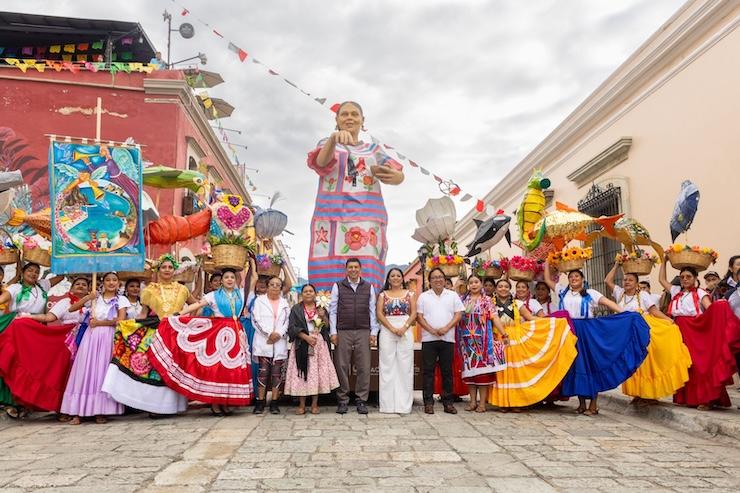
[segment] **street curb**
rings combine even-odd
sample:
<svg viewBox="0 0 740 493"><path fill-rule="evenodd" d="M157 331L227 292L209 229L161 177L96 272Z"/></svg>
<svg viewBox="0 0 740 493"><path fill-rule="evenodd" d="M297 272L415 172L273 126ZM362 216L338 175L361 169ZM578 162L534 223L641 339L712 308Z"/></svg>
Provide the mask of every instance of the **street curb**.
<svg viewBox="0 0 740 493"><path fill-rule="evenodd" d="M669 402L664 401L646 406L640 407L630 405L632 398L622 394L616 390L599 394L599 407L625 415L635 416L657 422L676 430L691 433L705 433L714 436L721 436L740 441L740 412L736 408L710 411L699 411L695 409L677 406Z"/></svg>

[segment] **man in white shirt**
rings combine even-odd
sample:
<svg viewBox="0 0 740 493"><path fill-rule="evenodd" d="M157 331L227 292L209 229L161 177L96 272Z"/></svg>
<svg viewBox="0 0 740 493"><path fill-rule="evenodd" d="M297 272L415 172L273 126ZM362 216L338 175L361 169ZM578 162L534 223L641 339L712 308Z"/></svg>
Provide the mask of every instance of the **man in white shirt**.
<svg viewBox="0 0 740 493"><path fill-rule="evenodd" d="M335 365L340 386L337 390L337 414L345 414L348 410L350 386L349 380L353 355L357 376L355 388L357 413L366 415L368 411L366 403L369 395L371 366L371 347L376 345L379 328L376 317L376 294L373 286L361 278L361 261L356 258L349 258L346 263L347 277L332 286L329 312L330 318L330 335L332 344L336 347L334 355Z"/></svg>
<svg viewBox="0 0 740 493"><path fill-rule="evenodd" d="M457 411L453 404L453 381L452 377L454 352L455 328L461 318L464 307L458 295L453 291L445 288L445 276L441 269L435 268L428 273L431 288L420 295L417 302L417 321L422 328L423 395L425 413L434 415L434 375L435 365L439 364L442 381L442 401L445 413L456 414Z"/></svg>

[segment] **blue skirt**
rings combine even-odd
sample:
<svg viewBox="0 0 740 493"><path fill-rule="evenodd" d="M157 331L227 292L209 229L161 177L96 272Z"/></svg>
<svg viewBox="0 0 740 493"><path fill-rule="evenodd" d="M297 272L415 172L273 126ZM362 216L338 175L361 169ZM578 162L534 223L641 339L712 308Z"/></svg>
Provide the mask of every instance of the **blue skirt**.
<svg viewBox="0 0 740 493"><path fill-rule="evenodd" d="M254 362L251 356L251 352L253 348L253 341L255 330L254 326L252 325L251 318L247 317L241 317L240 321L246 333L250 351L249 360L251 363L251 372L253 384L253 393L255 400L258 396L258 382L259 364Z"/></svg>
<svg viewBox="0 0 740 493"><path fill-rule="evenodd" d="M635 312L625 312L620 314L590 319L580 319L572 320L578 339L576 345L578 355L563 381L562 395L592 398L598 393L615 388L628 379L640 366L647 355L647 350L650 340L650 329L642 316Z"/></svg>

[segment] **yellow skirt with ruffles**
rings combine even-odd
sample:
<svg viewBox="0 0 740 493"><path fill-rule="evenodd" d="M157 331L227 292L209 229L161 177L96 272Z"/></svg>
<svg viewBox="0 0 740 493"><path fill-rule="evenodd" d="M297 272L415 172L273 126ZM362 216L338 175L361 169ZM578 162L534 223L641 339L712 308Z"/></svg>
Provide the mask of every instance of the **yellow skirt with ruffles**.
<svg viewBox="0 0 740 493"><path fill-rule="evenodd" d="M642 364L631 377L622 384L622 392L626 395L648 399L658 399L672 395L683 386L689 380L688 369L692 363L689 351L683 341L679 327L671 321L649 315L642 314L650 329L650 342L648 348L648 355Z"/></svg>
<svg viewBox="0 0 740 493"><path fill-rule="evenodd" d="M523 407L541 402L556 388L570 368L577 355L576 344L577 338L571 331L567 320L562 318L541 318L533 321L508 326L506 330L509 335L510 343L505 349L506 369L496 374L496 383L491 386L489 393L489 403L499 407Z"/></svg>

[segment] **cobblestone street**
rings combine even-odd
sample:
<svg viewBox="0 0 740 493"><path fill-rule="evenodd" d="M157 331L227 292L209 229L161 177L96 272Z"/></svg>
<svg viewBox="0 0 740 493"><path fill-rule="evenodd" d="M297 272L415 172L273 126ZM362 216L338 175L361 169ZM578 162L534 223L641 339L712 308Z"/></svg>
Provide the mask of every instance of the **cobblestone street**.
<svg viewBox="0 0 740 493"><path fill-rule="evenodd" d="M417 407L410 416L381 415L374 408L366 418L351 412L344 416L335 415L331 407L323 407L321 416L296 416L286 407L280 416L255 417L245 411L230 417L214 418L204 408L173 419L151 420L144 415L121 417L103 425L88 423L76 427L58 423L50 416L33 418L20 424L6 420L0 421L1 465L0 490L7 492L41 490L60 492L141 491L153 492L302 490L319 488L323 491L500 491L504 492L593 491L737 491L740 486L740 452L728 439L690 436L643 419L604 411L597 417L576 416L570 406L519 414L467 413L458 403L459 415L445 415L437 404L437 414L428 417Z"/></svg>

